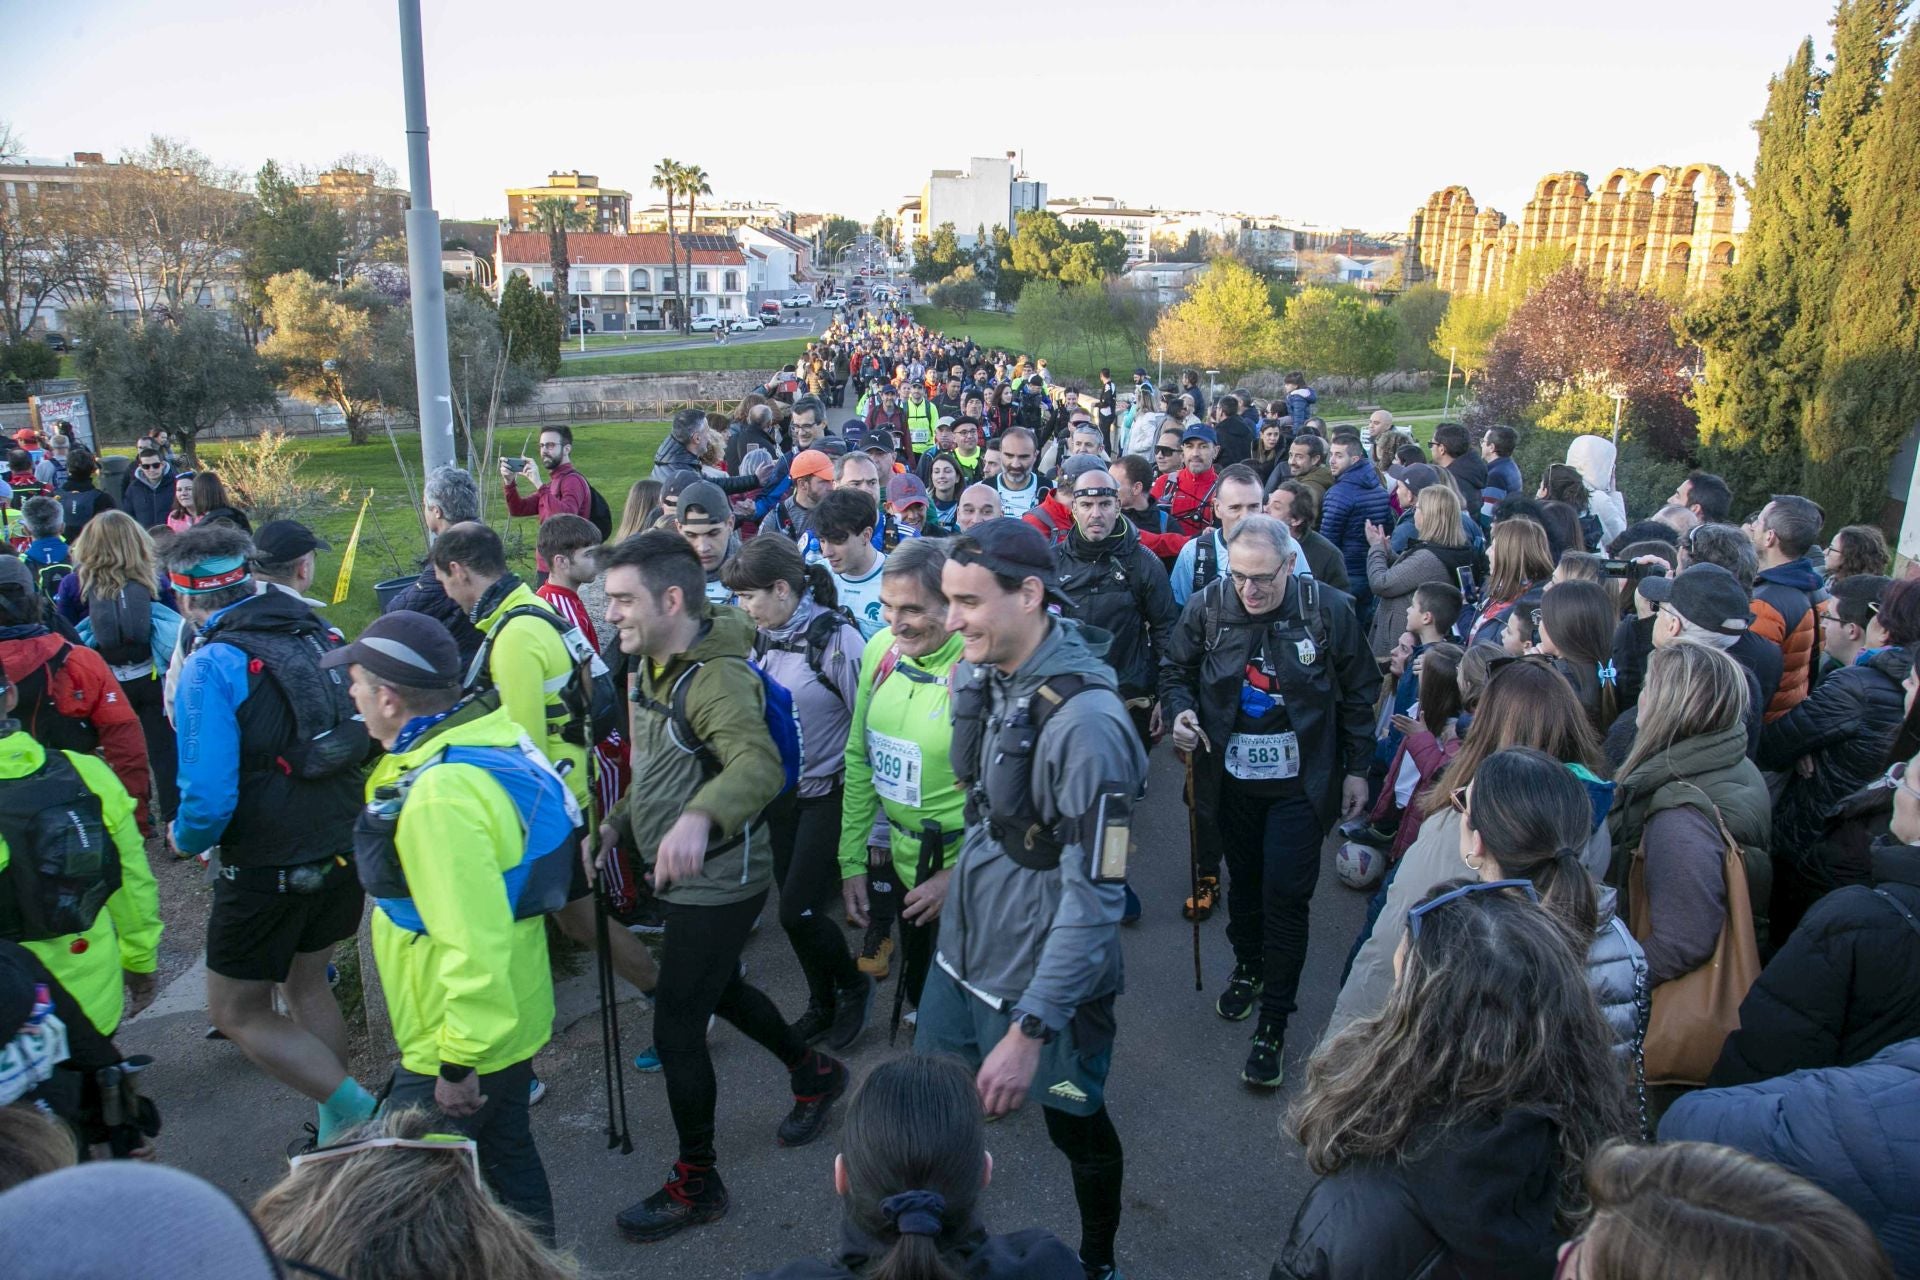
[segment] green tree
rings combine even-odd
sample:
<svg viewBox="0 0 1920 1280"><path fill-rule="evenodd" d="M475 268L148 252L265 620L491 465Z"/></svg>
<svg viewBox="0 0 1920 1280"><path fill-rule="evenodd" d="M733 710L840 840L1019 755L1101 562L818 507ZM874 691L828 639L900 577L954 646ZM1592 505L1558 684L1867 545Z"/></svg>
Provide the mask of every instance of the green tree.
<svg viewBox="0 0 1920 1280"><path fill-rule="evenodd" d="M31 383L59 376L60 357L42 341L24 339L0 348L0 378L9 378Z"/></svg>
<svg viewBox="0 0 1920 1280"><path fill-rule="evenodd" d="M197 442L200 435L230 415L271 412L277 404L269 368L243 336L227 329L202 309L191 307L175 319L125 324L95 306L75 312L75 328L82 340L78 357L80 374L86 379L103 435L130 441L151 428L164 427L176 442L187 465L197 467Z"/></svg>
<svg viewBox="0 0 1920 1280"><path fill-rule="evenodd" d="M683 166L671 158L662 158L653 168L649 185L663 192L667 206L667 224L670 265L674 287L673 294L674 325L683 332L687 331L687 313L685 295L685 271L680 267L679 243L674 224L674 216L680 188L680 176Z"/></svg>
<svg viewBox="0 0 1920 1280"><path fill-rule="evenodd" d="M1393 302L1393 311L1399 322L1400 331L1396 353L1396 367L1405 370L1429 369L1434 365L1433 341L1449 305L1449 295L1435 285L1420 284L1406 290Z"/></svg>
<svg viewBox="0 0 1920 1280"><path fill-rule="evenodd" d="M824 267L848 249L861 233L860 224L855 220L830 214L823 223L820 233L820 266Z"/></svg>
<svg viewBox="0 0 1920 1280"><path fill-rule="evenodd" d="M537 230L545 232L549 238L549 266L553 279L552 295L556 319L556 339L564 334L566 321L571 317L570 288L570 257L568 249L568 232L586 229L589 225L588 215L568 197L546 197L534 200L532 219Z"/></svg>
<svg viewBox="0 0 1920 1280"><path fill-rule="evenodd" d="M561 367L561 342L557 311L552 300L534 288L526 275L517 271L507 280L499 306L499 320L503 336L509 341L512 360L539 378L556 377Z"/></svg>
<svg viewBox="0 0 1920 1280"><path fill-rule="evenodd" d="M1399 330L1392 312L1358 295L1314 286L1291 298L1279 323L1279 356L1284 364L1318 374L1330 374L1369 381L1392 368L1397 351Z"/></svg>
<svg viewBox="0 0 1920 1280"><path fill-rule="evenodd" d="M240 273L245 286L250 328L257 329L259 315L265 303L265 286L268 278L297 269L321 280L335 275L346 244L342 219L331 204L302 197L295 182L271 159L255 175L253 209L241 232L242 254Z"/></svg>
<svg viewBox="0 0 1920 1280"><path fill-rule="evenodd" d="M268 280L264 323L273 330L260 351L277 368L283 386L290 392L338 407L345 416L351 442L362 445L372 438L371 415L382 401L390 379L378 336L386 305L372 290L357 288L339 292L297 270Z"/></svg>
<svg viewBox="0 0 1920 1280"><path fill-rule="evenodd" d="M1449 360L1461 373L1466 386L1485 368L1492 344L1514 310L1541 285L1571 261L1571 251L1564 246L1544 245L1521 252L1508 266L1499 288L1486 294L1460 295L1452 298L1436 329L1430 345L1437 360Z"/></svg>
<svg viewBox="0 0 1920 1280"><path fill-rule="evenodd" d="M945 222L938 227L932 237L916 237L914 244L914 260L911 275L916 282L927 285L947 279L966 261L967 255L958 244L954 223Z"/></svg>
<svg viewBox="0 0 1920 1280"><path fill-rule="evenodd" d="M1057 351L1069 332L1066 300L1062 286L1056 280L1034 280L1021 291L1015 310L1015 317L1024 345L1029 352L1040 354Z"/></svg>
<svg viewBox="0 0 1920 1280"><path fill-rule="evenodd" d="M1117 274L1125 267L1125 237L1118 231L1104 230L1089 220L1068 228L1056 214L1047 210L1025 210L1017 213L1015 229L1005 248L998 291L1003 300L1016 298L1027 282L1045 279L1070 284L1097 283Z"/></svg>
<svg viewBox="0 0 1920 1280"><path fill-rule="evenodd" d="M503 325L497 311L488 302L460 291L447 294L446 307L449 365L453 378L455 417L459 446L471 456L474 425L466 417L470 402L476 422L484 426L496 377L499 381L501 405L520 404L530 397L538 377L524 364L506 357ZM379 319L374 382L384 405L418 421L417 383L413 341L413 320L411 307L393 307Z"/></svg>
<svg viewBox="0 0 1920 1280"><path fill-rule="evenodd" d="M1185 299L1164 312L1152 334L1151 344L1164 347L1166 358L1175 364L1219 369L1230 378L1275 359L1280 349L1280 328L1266 283L1239 262L1226 258L1216 260L1196 280Z"/></svg>
<svg viewBox="0 0 1920 1280"><path fill-rule="evenodd" d="M893 254L898 252L898 226L894 219L884 212L877 214L870 226L869 233L881 243L887 253Z"/></svg>
<svg viewBox="0 0 1920 1280"><path fill-rule="evenodd" d="M983 306L985 291L971 265L960 265L948 276L933 287L929 296L934 306L955 312L963 322L970 312Z"/></svg>

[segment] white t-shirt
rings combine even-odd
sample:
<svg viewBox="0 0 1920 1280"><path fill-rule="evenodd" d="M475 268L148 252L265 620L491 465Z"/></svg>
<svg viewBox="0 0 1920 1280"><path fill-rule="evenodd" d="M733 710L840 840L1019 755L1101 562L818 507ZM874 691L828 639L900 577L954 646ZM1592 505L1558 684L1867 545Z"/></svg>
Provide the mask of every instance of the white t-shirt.
<svg viewBox="0 0 1920 1280"><path fill-rule="evenodd" d="M880 594L885 555L878 553L870 570L860 578L848 578L828 568L837 590L839 603L851 612L864 639L870 639L885 627Z"/></svg>
<svg viewBox="0 0 1920 1280"><path fill-rule="evenodd" d="M1002 477L996 477L994 486L999 493L1002 510L1006 517L1018 519L1023 517L1038 504L1042 490L1037 474L1031 474L1027 489L1012 489L1001 483Z"/></svg>

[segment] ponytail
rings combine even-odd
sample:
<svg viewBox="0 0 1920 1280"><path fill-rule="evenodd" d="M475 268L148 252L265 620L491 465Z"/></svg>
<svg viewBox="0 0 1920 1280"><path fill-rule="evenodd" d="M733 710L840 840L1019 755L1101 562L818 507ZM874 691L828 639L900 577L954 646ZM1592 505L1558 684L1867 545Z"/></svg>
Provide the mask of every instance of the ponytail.
<svg viewBox="0 0 1920 1280"><path fill-rule="evenodd" d="M1583 955L1598 926L1598 893L1580 855L1593 827L1592 805L1585 788L1564 763L1535 748L1513 747L1489 755L1475 772L1468 822L1505 876L1530 880L1540 892L1542 904L1577 940Z"/></svg>
<svg viewBox="0 0 1920 1280"><path fill-rule="evenodd" d="M973 1220L988 1169L982 1120L971 1072L951 1057L906 1056L876 1066L852 1099L842 1123L842 1151L849 1184L843 1207L854 1227L886 1246L884 1256L865 1274L872 1280L962 1280L942 1256L942 1247L954 1245Z"/></svg>
<svg viewBox="0 0 1920 1280"><path fill-rule="evenodd" d="M819 563L808 563L804 570L805 589L816 605L824 609L832 610L838 606L838 589L827 566Z"/></svg>
<svg viewBox="0 0 1920 1280"><path fill-rule="evenodd" d="M892 1246L869 1273L871 1280L962 1280L941 1256L938 1242L945 1229L946 1200L938 1192L916 1190L894 1194L881 1201L879 1208L894 1238Z"/></svg>
<svg viewBox="0 0 1920 1280"><path fill-rule="evenodd" d="M1509 874L1519 874L1532 881L1541 894L1542 905L1562 923L1584 946L1589 945L1599 923L1597 893L1592 879L1580 857L1579 851L1569 846L1561 846L1552 857L1529 864L1522 870L1517 870L1501 860L1502 868Z"/></svg>

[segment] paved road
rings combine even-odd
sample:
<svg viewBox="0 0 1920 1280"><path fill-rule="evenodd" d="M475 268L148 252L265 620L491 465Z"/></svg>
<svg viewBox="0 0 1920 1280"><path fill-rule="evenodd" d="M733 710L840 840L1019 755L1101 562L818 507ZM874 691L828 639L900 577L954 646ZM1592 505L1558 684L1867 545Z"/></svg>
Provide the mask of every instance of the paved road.
<svg viewBox="0 0 1920 1280"><path fill-rule="evenodd" d="M682 340L638 343L630 345L589 346L584 352L579 349L576 335L562 351L563 362L606 356L700 349L722 350L755 343L811 337L818 328L823 327L828 313L822 308L809 308L803 311L786 313L780 324L760 331L731 334L723 348L710 333L696 334Z"/></svg>
<svg viewBox="0 0 1920 1280"><path fill-rule="evenodd" d="M1341 966L1365 902L1334 879L1328 845L1295 1030L1286 1049L1289 1084L1276 1096L1253 1094L1237 1081L1250 1027L1221 1022L1210 1006L1231 965L1220 915L1202 927L1207 991L1194 993L1190 929L1177 913L1188 883L1186 821L1178 766L1165 745L1155 754L1150 803L1142 808L1133 881L1147 905L1144 919L1125 933L1127 979L1109 1095L1127 1150L1126 1214L1118 1247L1129 1280L1264 1279L1311 1177L1281 1123L1314 1041L1329 1014ZM722 1280L829 1249L837 1220L830 1175L838 1121L815 1145L794 1151L776 1148L772 1131L787 1102L782 1071L764 1052L724 1025L712 1037L719 1084L718 1145L733 1207L724 1221L651 1247L626 1245L610 1225L615 1211L653 1191L669 1170L675 1150L660 1077L625 1072L635 1151L630 1157L606 1150L599 1036L591 972L563 983L556 1041L537 1062L552 1092L534 1113L534 1128L554 1186L561 1239L595 1272ZM311 1104L260 1076L229 1043L207 1042L192 971L156 1007L121 1032L122 1047L158 1058L147 1080L165 1115L163 1159L208 1177L248 1204L284 1173L283 1148L313 1114ZM996 1176L982 1208L995 1230L1041 1225L1077 1242L1077 1216L1063 1159L1048 1144L1040 1118L1029 1107L988 1129ZM805 998L795 962L770 913L746 951L751 977L795 1015ZM620 1009L628 1056L650 1036L644 1006L635 998ZM889 1055L883 1024L863 1037L850 1058L858 1071ZM355 1064L366 1081L385 1076L385 1057ZM192 875L190 866L157 866L168 877ZM892 1007L889 981L875 1007Z"/></svg>

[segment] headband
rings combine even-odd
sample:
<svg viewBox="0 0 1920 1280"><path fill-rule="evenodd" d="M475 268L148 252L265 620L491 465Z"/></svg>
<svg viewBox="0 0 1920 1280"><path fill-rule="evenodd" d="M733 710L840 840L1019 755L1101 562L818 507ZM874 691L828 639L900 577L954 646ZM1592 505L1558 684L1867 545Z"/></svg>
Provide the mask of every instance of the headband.
<svg viewBox="0 0 1920 1280"><path fill-rule="evenodd" d="M881 1202L880 1209L885 1219L901 1235L937 1236L941 1230L946 1203L943 1196L935 1192L924 1190L912 1190L891 1195Z"/></svg>
<svg viewBox="0 0 1920 1280"><path fill-rule="evenodd" d="M1095 486L1097 487L1077 488L1072 491L1071 497L1075 499L1082 496L1097 497L1117 497L1117 489L1109 486Z"/></svg>
<svg viewBox="0 0 1920 1280"><path fill-rule="evenodd" d="M241 555L232 555L203 561L183 571L170 571L168 575L170 582L177 591L190 595L208 594L249 581L250 575L247 558Z"/></svg>

